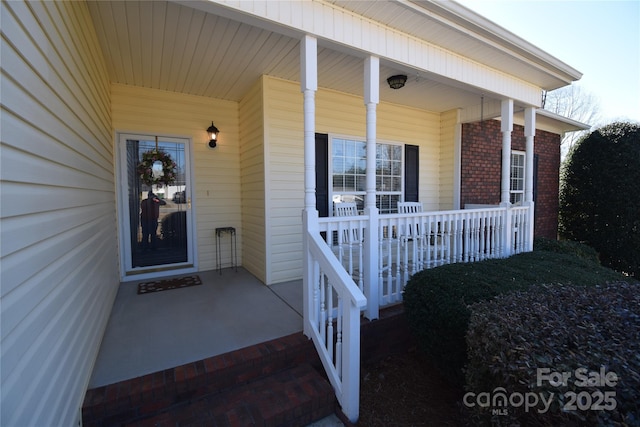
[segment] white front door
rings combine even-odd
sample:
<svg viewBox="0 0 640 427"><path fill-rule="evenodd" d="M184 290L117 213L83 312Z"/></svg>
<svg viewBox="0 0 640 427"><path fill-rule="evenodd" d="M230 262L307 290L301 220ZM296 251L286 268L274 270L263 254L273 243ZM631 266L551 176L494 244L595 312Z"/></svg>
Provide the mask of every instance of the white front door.
<svg viewBox="0 0 640 427"><path fill-rule="evenodd" d="M122 279L128 280L166 275L195 270L193 229L192 192L190 162L190 140L182 138L129 134L118 134L119 180L119 214Z"/></svg>

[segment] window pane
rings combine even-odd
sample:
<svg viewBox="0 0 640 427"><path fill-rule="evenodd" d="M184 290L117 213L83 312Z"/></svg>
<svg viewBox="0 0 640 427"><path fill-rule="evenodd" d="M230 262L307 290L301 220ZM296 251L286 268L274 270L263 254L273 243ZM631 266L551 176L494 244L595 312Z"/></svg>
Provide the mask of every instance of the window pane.
<svg viewBox="0 0 640 427"><path fill-rule="evenodd" d="M394 145L393 148L393 159L399 161L403 160L402 159L402 147L398 145Z"/></svg>
<svg viewBox="0 0 640 427"><path fill-rule="evenodd" d="M332 197L333 201L357 201L360 207L364 207L364 197L366 190L366 142L353 140L339 139L332 139L332 166L333 180ZM403 145L385 144L376 144L376 191L380 193L376 197L376 203L383 214L397 211L397 201L402 200L402 178L404 169L402 161Z"/></svg>
<svg viewBox="0 0 640 427"><path fill-rule="evenodd" d="M355 177L352 175L345 175L344 178L344 190L347 191L351 190L351 191L355 190Z"/></svg>
<svg viewBox="0 0 640 427"><path fill-rule="evenodd" d="M334 157L335 156L344 156L344 141L340 139L334 139L332 143L332 148Z"/></svg>
<svg viewBox="0 0 640 427"><path fill-rule="evenodd" d="M346 158L342 161L344 161L344 173L352 174L356 172L355 167L355 159L351 158Z"/></svg>
<svg viewBox="0 0 640 427"><path fill-rule="evenodd" d="M392 191L392 182L391 177L383 177L383 191Z"/></svg>
<svg viewBox="0 0 640 427"><path fill-rule="evenodd" d="M355 142L353 141L348 141L346 145L346 149L345 156L354 158L355 156L356 158L356 149Z"/></svg>
<svg viewBox="0 0 640 427"><path fill-rule="evenodd" d="M523 192L524 188L524 179L525 173L524 169L525 163L525 155L522 153L512 153L511 156L510 181L510 193L511 191L510 200L512 204L519 204L524 200L524 196Z"/></svg>
<svg viewBox="0 0 640 427"><path fill-rule="evenodd" d="M365 142L357 141L355 145L356 145L356 156L359 158L366 158L366 144Z"/></svg>
<svg viewBox="0 0 640 427"><path fill-rule="evenodd" d="M397 192L401 192L402 190L402 179L399 177L393 177L392 180L392 186L391 191Z"/></svg>
<svg viewBox="0 0 640 427"><path fill-rule="evenodd" d="M360 174L366 175L366 159L361 159L359 160L358 161L358 171L356 171Z"/></svg>
<svg viewBox="0 0 640 427"><path fill-rule="evenodd" d="M402 163L399 161L394 161L392 164L392 174L395 176L400 176L402 172Z"/></svg>
<svg viewBox="0 0 640 427"><path fill-rule="evenodd" d="M393 195L384 194L376 196L376 205L379 210L381 214L388 214L397 212L397 203L400 199L398 195Z"/></svg>

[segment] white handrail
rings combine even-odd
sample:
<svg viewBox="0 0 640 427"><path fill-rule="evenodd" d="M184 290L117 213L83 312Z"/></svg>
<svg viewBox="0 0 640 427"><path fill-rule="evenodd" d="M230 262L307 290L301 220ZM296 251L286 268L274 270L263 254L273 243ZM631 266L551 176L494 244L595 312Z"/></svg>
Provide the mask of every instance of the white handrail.
<svg viewBox="0 0 640 427"><path fill-rule="evenodd" d="M532 205L519 207L485 207L473 209L382 215L377 214L319 218L314 210L312 217L305 216L305 238L307 254L305 272L305 305L304 332L312 339L344 413L353 422L357 421L359 409L360 327L360 311L366 307L365 317L377 319L379 307L401 301L403 289L411 276L420 270L450 263L469 262L502 257L529 250L532 246L533 224ZM368 222L377 218L377 228ZM363 263L376 263L370 269ZM365 245L376 245L373 250Z"/></svg>
<svg viewBox="0 0 640 427"><path fill-rule="evenodd" d="M311 262L311 279L308 284L313 288L306 291L312 301L309 317L305 319L309 327L304 329L310 334L329 379L344 413L352 422L356 422L359 414L360 337L360 312L366 305L367 301L363 293L339 262L319 234L307 231L308 250Z"/></svg>

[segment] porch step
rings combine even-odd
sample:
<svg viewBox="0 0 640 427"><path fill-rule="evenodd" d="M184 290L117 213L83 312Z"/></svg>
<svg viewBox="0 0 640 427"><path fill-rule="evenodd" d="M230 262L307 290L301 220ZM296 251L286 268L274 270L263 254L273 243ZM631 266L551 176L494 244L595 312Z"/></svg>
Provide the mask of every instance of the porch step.
<svg viewBox="0 0 640 427"><path fill-rule="evenodd" d="M335 397L331 386L321 372L321 363L311 342L301 332L185 365L87 391L83 407L83 426L138 426L199 425L232 426L257 425L305 425L334 413L336 409Z"/></svg>
<svg viewBox="0 0 640 427"><path fill-rule="evenodd" d="M335 413L345 425L350 425L340 410L312 342L300 332L287 336L195 362L87 391L82 411L84 427L129 426L176 426L180 425L235 426L255 425L304 426ZM380 310L380 319L370 322L363 319L361 331L361 361L373 360L393 353L406 351L411 342L402 304Z"/></svg>
<svg viewBox="0 0 640 427"><path fill-rule="evenodd" d="M224 392L203 397L185 404L176 406L167 411L152 417L126 424L127 427L175 426L184 425L243 426L304 426L334 413L335 407L335 398L332 387L314 368L306 363L268 376Z"/></svg>

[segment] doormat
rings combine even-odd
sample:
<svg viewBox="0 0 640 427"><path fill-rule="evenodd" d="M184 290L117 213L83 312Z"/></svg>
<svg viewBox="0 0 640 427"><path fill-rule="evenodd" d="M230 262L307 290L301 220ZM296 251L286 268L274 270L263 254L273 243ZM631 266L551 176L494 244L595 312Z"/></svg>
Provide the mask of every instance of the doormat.
<svg viewBox="0 0 640 427"><path fill-rule="evenodd" d="M202 283L198 275L190 276L176 278L140 283L138 285L138 294L144 294L192 286L201 285Z"/></svg>

